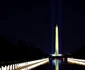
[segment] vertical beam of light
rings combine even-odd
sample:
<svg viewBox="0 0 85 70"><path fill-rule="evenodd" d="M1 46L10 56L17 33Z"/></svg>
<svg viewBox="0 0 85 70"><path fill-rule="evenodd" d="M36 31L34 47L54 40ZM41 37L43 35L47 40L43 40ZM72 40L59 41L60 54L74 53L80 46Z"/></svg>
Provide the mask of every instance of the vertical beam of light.
<svg viewBox="0 0 85 70"><path fill-rule="evenodd" d="M61 53L62 49L62 0L58 0L58 14L57 12L58 16L58 21L59 33L59 52L61 55L62 51Z"/></svg>
<svg viewBox="0 0 85 70"><path fill-rule="evenodd" d="M52 28L52 55L55 51L54 48L55 50L54 45L55 47L54 42L55 37L54 39L55 34L54 36L55 32L54 34L55 29L54 24L54 0L51 0L51 20L52 18L51 22L52 26L51 24Z"/></svg>
<svg viewBox="0 0 85 70"><path fill-rule="evenodd" d="M59 48L58 37L58 26L56 24L55 32L56 30L55 35L55 51L57 53L55 53L57 57L59 53Z"/></svg>
<svg viewBox="0 0 85 70"><path fill-rule="evenodd" d="M57 15L58 20L57 18L58 22L59 32L59 54L63 53L62 52L62 0L57 0L57 7L58 5L57 9L58 11L57 13L58 17ZM61 68L63 67L60 65L59 64L59 69L63 70Z"/></svg>
<svg viewBox="0 0 85 70"><path fill-rule="evenodd" d="M55 4L54 0L50 0L51 2L50 1L51 5L51 22L52 26L51 24L52 28L52 54L56 53L55 52L55 33L54 20L54 13L55 15L54 6L54 2ZM52 65L52 70L54 70L54 65Z"/></svg>
<svg viewBox="0 0 85 70"><path fill-rule="evenodd" d="M59 43L58 36L58 26L56 24L55 31L55 55L58 56L59 52L59 44L58 41ZM58 70L59 68L59 61L57 59L56 62L55 70Z"/></svg>

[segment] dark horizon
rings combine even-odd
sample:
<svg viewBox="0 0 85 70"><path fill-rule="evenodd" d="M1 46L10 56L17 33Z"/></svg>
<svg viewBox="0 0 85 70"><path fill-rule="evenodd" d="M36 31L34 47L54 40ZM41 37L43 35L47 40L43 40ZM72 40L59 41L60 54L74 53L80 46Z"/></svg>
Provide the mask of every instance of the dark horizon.
<svg viewBox="0 0 85 70"><path fill-rule="evenodd" d="M36 44L42 47L38 47L40 48L46 53L52 54L52 48L55 48L55 46L52 47L52 15L52 6L51 1L47 0L43 0L39 1L40 0L34 1L26 1L28 0L22 1L17 0L13 1L8 0L7 4L6 2L5 4L3 0L2 3L2 8L0 8L0 36L3 35L8 36L8 39L15 44L17 43L17 40L21 40L25 41L28 45L31 44ZM62 53L66 53L68 52L70 53L75 51L81 47L83 45L84 45L85 38L84 34L85 35L84 13L84 9L83 5L85 5L80 1L79 0L76 4L76 7L75 4L76 0L74 1L69 1L65 0L65 1L62 0L62 8L61 13L62 13L60 17L61 17L61 40L60 42ZM57 1L53 0L55 1L52 3L56 3L53 5L55 6L54 11L53 10L55 16L53 16L54 18L54 25L58 24L58 10Z"/></svg>
<svg viewBox="0 0 85 70"><path fill-rule="evenodd" d="M12 42L8 41L6 37L0 36L0 57L1 55L0 59L0 63L3 62L15 62L13 61L19 62L17 61L22 62L24 62L24 60L27 61L31 61L40 59L45 58L46 58L50 55L48 54L43 52L40 48L36 47L36 45L34 45L30 44L29 46L27 45L21 40L18 41L17 45L13 44ZM4 53L4 51L5 51L5 52Z"/></svg>
<svg viewBox="0 0 85 70"><path fill-rule="evenodd" d="M55 51L55 38L52 37L55 37L55 25L58 24L59 28L59 47L62 53L60 54L69 53L73 53L79 49L81 48L81 46L85 45L85 5L85 1L81 0L13 0L2 0L0 3L0 36L2 36L6 37L8 41L12 43L9 48L13 48L15 49L18 47L14 45L18 45L21 43L21 47L24 43L25 47L23 46L24 49L29 48L29 46L30 44L37 47L38 49L39 47L42 51L43 52L47 54L53 54ZM3 50L8 47L6 47L4 46ZM19 41L23 41L23 44L22 42L17 42ZM21 48L18 48L17 53L18 51ZM81 52L84 53L84 50ZM74 54L74 55L75 56L77 53ZM1 46L2 44L2 43L0 44ZM26 51L25 51L26 53L28 52ZM3 44L5 45L4 42ZM59 3L60 1L60 5ZM22 50L23 52L23 49ZM7 53L7 50L6 51Z"/></svg>

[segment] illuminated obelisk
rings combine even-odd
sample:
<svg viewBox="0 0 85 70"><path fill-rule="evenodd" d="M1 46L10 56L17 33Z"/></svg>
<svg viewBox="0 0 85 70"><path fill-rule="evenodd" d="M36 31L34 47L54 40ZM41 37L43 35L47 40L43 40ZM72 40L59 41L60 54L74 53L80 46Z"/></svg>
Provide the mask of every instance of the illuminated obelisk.
<svg viewBox="0 0 85 70"><path fill-rule="evenodd" d="M58 26L56 24L55 31L55 55L58 56L59 52L59 40L58 37L59 39L58 34ZM59 70L59 61L57 60L56 59L55 70Z"/></svg>

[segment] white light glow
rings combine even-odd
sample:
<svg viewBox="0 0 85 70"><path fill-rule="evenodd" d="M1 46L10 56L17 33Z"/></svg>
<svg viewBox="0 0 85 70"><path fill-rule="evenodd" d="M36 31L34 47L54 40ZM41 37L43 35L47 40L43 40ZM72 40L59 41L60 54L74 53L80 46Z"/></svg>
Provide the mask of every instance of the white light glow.
<svg viewBox="0 0 85 70"><path fill-rule="evenodd" d="M69 64L70 63L81 65L84 65L85 67L85 61L83 61L79 59L77 59L77 60L72 58L68 58L67 60Z"/></svg>
<svg viewBox="0 0 85 70"><path fill-rule="evenodd" d="M7 70L5 69L7 68L2 66L2 70Z"/></svg>
<svg viewBox="0 0 85 70"><path fill-rule="evenodd" d="M51 54L53 56L57 56L55 54Z"/></svg>
<svg viewBox="0 0 85 70"><path fill-rule="evenodd" d="M62 54L58 54L58 56L62 56Z"/></svg>
<svg viewBox="0 0 85 70"><path fill-rule="evenodd" d="M14 67L14 65L16 70L17 68L21 70L22 69L26 70L23 68L30 69L31 69L41 65L47 62L49 62L49 58L43 58L45 59L41 59L28 62L21 63L17 64L13 64L13 66L11 65L10 65L3 67L3 65L0 69L5 70L9 70L10 68L10 70L14 69ZM29 67L28 68L28 66L29 66ZM12 67L13 67L13 68L12 69Z"/></svg>
<svg viewBox="0 0 85 70"><path fill-rule="evenodd" d="M52 60L53 65L56 65L56 60L54 60L56 59Z"/></svg>
<svg viewBox="0 0 85 70"><path fill-rule="evenodd" d="M33 64L39 62L49 59L47 58L43 59L41 59L32 61L21 63L20 62L18 66L20 67Z"/></svg>
<svg viewBox="0 0 85 70"><path fill-rule="evenodd" d="M56 54L51 54L52 56L56 56ZM62 56L62 54L58 54L57 56Z"/></svg>
<svg viewBox="0 0 85 70"><path fill-rule="evenodd" d="M45 60L41 62L35 64L27 67L28 70L35 68L41 65L45 64L49 62L48 58L47 60Z"/></svg>
<svg viewBox="0 0 85 70"><path fill-rule="evenodd" d="M85 62L85 60L81 59L80 59L68 58L69 59L82 62Z"/></svg>

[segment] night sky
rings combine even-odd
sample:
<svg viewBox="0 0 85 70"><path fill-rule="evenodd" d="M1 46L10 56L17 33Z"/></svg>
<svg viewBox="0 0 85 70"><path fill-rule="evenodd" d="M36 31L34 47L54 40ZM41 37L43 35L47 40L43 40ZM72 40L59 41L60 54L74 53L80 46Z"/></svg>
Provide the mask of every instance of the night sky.
<svg viewBox="0 0 85 70"><path fill-rule="evenodd" d="M37 46L43 50L43 51L47 53L51 53L52 49L52 30L51 13L52 15L51 8L51 0L30 0L32 1L26 0L17 0L11 1L13 0L6 0L8 1L3 0L0 5L1 5L0 12L0 35L3 35L8 36L8 39L15 44L16 44L18 40L24 40L28 45L32 44L39 45ZM85 7L84 2L83 2L76 0L63 0L62 11L62 28L62 49L63 53L72 52L74 51L83 45L85 41L85 36L84 38L85 32ZM56 14L54 15L57 17L54 24L58 24L57 22L58 18ZM57 1L55 7L57 14Z"/></svg>
<svg viewBox="0 0 85 70"><path fill-rule="evenodd" d="M81 47L83 45L85 45L85 3L84 5L85 2L82 0L63 0L63 24L62 22L63 26L62 30L63 29L62 31L64 32L62 33L63 35L63 52L71 52L75 51Z"/></svg>
<svg viewBox="0 0 85 70"><path fill-rule="evenodd" d="M50 13L50 1L48 0L47 1L43 0L38 0L34 1L36 0L31 1L27 0L19 0L11 1L12 0L6 2L8 3L6 3L3 1L2 7L4 8L0 8L0 35L3 35L8 36L8 39L15 44L16 44L18 40L24 40L29 45L31 44L39 46L39 48L41 48L44 52L49 53L51 53L51 47L52 49L51 44L51 24L50 20L51 22Z"/></svg>

